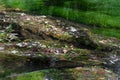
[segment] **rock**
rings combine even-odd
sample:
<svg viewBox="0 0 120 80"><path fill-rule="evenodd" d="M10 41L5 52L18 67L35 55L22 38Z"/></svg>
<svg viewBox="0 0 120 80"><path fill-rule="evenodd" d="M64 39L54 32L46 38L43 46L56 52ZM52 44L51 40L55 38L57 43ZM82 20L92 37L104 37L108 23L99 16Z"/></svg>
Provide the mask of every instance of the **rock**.
<svg viewBox="0 0 120 80"><path fill-rule="evenodd" d="M5 49L4 48L4 47L0 47L0 51Z"/></svg>
<svg viewBox="0 0 120 80"><path fill-rule="evenodd" d="M64 20L58 19L51 17L36 16L30 15L24 13L16 12L5 12L7 13L2 16L5 20L5 22L0 22L3 24L10 23L7 25L12 24L13 27L14 25L14 29L18 31L17 32L25 39L29 39L27 38L34 39L54 39L54 38L56 39L65 41L70 42L74 42L74 41L80 45L82 45L86 47L89 46L92 48L93 47L94 49L101 46L102 45L103 45L103 42L104 41L99 39L100 38L94 35L94 34L89 31L91 30L89 30L83 26L79 24L74 23ZM64 28L62 27L63 23L62 25L63 22L67 24L64 25ZM58 27L57 24L59 20L60 25ZM110 44L114 43L113 42L112 40L110 41L109 39ZM108 43L108 41L108 40L103 40L105 41L107 41L107 42L105 45L109 44ZM20 16L22 15L24 14L24 16ZM17 30L18 28L20 30ZM47 21L47 25L46 23ZM100 42L102 41L102 43ZM9 17L6 17L7 16Z"/></svg>
<svg viewBox="0 0 120 80"><path fill-rule="evenodd" d="M4 14L0 14L1 19L3 20L0 20L0 26L3 26L2 30L6 29L7 26L11 25L13 30L13 31L8 34L15 33L19 34L14 36L16 36L20 39L19 42L13 40L5 44L11 44L9 45L3 45L6 47L0 47L0 50L2 50L2 52L0 52L0 68L4 71L0 72L0 75L5 75L3 74L9 75L10 73L7 73L10 71L11 73L16 71L20 72L31 71L47 68L62 68L75 67L98 66L102 66L103 62L104 62L103 59L109 57L108 54L112 54L116 53L119 54L120 50L119 51L120 42L118 39L102 37L98 35L91 33L91 31L80 24L77 24L63 19L59 19L48 16L37 16L31 15L21 12L10 12L8 11ZM103 71L101 72L96 72L97 74L101 74L105 72ZM98 79L103 79L103 77L102 77Z"/></svg>

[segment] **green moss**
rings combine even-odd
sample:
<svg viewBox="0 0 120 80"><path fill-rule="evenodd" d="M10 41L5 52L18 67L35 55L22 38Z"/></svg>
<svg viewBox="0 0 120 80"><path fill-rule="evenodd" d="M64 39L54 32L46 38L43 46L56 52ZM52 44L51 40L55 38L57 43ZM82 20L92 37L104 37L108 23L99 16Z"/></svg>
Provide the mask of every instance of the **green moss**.
<svg viewBox="0 0 120 80"><path fill-rule="evenodd" d="M43 73L38 71L38 72L25 73L22 75L21 75L10 77L5 78L4 80L43 80L44 78L44 74Z"/></svg>
<svg viewBox="0 0 120 80"><path fill-rule="evenodd" d="M32 80L45 80L43 79L47 78L55 80L67 80L65 79L72 80L105 80L112 77L113 78L116 80L115 76L117 76L111 72L112 71L106 72L109 70L105 71L105 70L101 68L96 66L97 67L83 67L85 68L81 67L66 69L49 69L37 71L29 73L25 73L20 75L18 75L11 77L13 76L3 79L4 80L29 80L27 79Z"/></svg>

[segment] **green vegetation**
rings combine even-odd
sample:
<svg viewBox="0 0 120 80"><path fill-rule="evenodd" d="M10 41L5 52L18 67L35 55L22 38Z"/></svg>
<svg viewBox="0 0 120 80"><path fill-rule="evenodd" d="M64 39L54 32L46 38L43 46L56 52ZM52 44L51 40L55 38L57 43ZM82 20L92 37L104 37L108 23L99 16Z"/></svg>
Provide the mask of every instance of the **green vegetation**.
<svg viewBox="0 0 120 80"><path fill-rule="evenodd" d="M0 0L6 7L11 8L17 8L21 9L25 11L37 11L41 10L41 9L43 5L43 1L41 0Z"/></svg>
<svg viewBox="0 0 120 80"><path fill-rule="evenodd" d="M60 16L65 18L69 20L73 20L74 21L83 23L88 24L99 26L103 27L112 28L120 28L119 24L120 20L118 18L104 14L101 14L97 12L87 11L81 11L75 10L68 8L53 7L50 7L49 11L51 14L52 15Z"/></svg>
<svg viewBox="0 0 120 80"><path fill-rule="evenodd" d="M36 71L37 72L25 73L23 75L19 75L14 77L8 77L3 80L43 80L44 78L44 74L42 72Z"/></svg>
<svg viewBox="0 0 120 80"><path fill-rule="evenodd" d="M114 29L102 28L92 28L91 30L95 33L102 35L105 35L111 37L116 37L120 39L120 30L118 29L119 30Z"/></svg>
<svg viewBox="0 0 120 80"><path fill-rule="evenodd" d="M57 0L0 0L7 6L5 7L17 8L21 9L25 11L28 11L39 14L44 14L58 16L77 22L86 24L94 26L99 26L99 27L92 30L93 32L108 36L112 36L115 37L120 38L119 31L116 31L116 29L120 29L120 23L119 25L120 19L120 9L119 11L120 5L120 1L118 0L86 0L73 0L75 1L68 0L62 1L64 0L55 1ZM109 29L109 32L105 33L106 29ZM99 30L104 30L104 31L97 31ZM105 30L104 29L105 27ZM111 32L112 31L114 32ZM111 34L112 33L114 34Z"/></svg>
<svg viewBox="0 0 120 80"><path fill-rule="evenodd" d="M28 73L25 73L20 75L8 77L2 80L106 80L109 74L104 71L103 69L99 68L95 67L97 68L94 68L95 70L97 71L92 71L93 68L89 68L85 67L86 68L80 68L79 70L79 66L77 70L77 68L71 69L49 69L37 71L32 72ZM113 73L112 75L114 75Z"/></svg>

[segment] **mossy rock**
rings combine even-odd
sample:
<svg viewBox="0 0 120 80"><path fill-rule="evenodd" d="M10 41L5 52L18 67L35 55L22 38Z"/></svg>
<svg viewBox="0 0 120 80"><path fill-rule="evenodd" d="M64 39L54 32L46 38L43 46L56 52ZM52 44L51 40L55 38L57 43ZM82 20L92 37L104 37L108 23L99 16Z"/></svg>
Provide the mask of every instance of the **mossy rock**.
<svg viewBox="0 0 120 80"><path fill-rule="evenodd" d="M115 79L117 79L116 75L113 73L111 72L113 71L106 70L99 67L75 67L77 68L62 69L46 69L38 71L35 71L30 73L18 74L9 76L3 79L4 80L25 80L31 78L29 79L39 80L37 79L41 80L46 79L61 80L67 80L65 79L74 80L93 80L93 79L97 80L101 80L112 79L110 78Z"/></svg>
<svg viewBox="0 0 120 80"><path fill-rule="evenodd" d="M33 71L46 68L57 68L83 66L102 66L102 58L100 57L107 57L107 54L111 54L110 53L114 54L114 52L118 52L119 54L119 49L120 44L119 40L112 38L111 39L99 36L92 33L91 32L87 27L87 26L71 22L63 19L55 18L48 16L39 16L18 12L4 12L2 11L0 15L2 16L4 20L1 20L1 24L0 25L5 27L10 25L13 26L13 30L20 35L18 36L20 40L19 42L15 41L8 42L4 43L0 43L4 46L4 50L0 50L0 66L1 70L3 70L0 74L0 75L5 76L15 72L20 73L22 72ZM118 47L118 49L113 48L114 46ZM112 51L108 50L112 49Z"/></svg>

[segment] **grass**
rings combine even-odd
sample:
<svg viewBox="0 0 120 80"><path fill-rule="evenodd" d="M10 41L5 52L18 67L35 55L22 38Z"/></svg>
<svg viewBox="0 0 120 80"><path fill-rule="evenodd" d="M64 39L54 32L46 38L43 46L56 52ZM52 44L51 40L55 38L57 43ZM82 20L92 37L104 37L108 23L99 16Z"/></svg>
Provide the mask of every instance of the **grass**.
<svg viewBox="0 0 120 80"><path fill-rule="evenodd" d="M53 6L49 8L49 12L47 13L52 13L49 15L59 16L67 19L70 20L81 23L90 24L91 25L104 27L109 28L120 28L120 23L119 25L120 20L120 19L119 19L116 17L110 16L105 14L97 13L99 12L89 11L83 11L75 10L68 8L54 7Z"/></svg>
<svg viewBox="0 0 120 80"><path fill-rule="evenodd" d="M92 30L91 28L92 32L102 35L104 35L110 37L115 37L119 39L120 39L120 30L113 29L103 28L92 28Z"/></svg>
<svg viewBox="0 0 120 80"><path fill-rule="evenodd" d="M119 11L120 7L120 3L119 5L120 1L118 0L79 0L69 1L71 0L64 2L64 6L67 7L75 9L77 9L85 11L87 10L88 11L96 11L107 14L115 16L119 16L118 15L120 16L119 12L120 14L120 9Z"/></svg>
<svg viewBox="0 0 120 80"><path fill-rule="evenodd" d="M42 8L43 4L43 0L0 0L3 4L5 4L6 7L11 8L17 8L21 9L25 11L38 11ZM34 5L34 6L33 7L33 5Z"/></svg>

